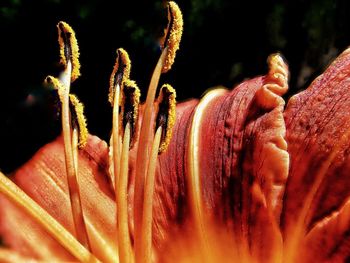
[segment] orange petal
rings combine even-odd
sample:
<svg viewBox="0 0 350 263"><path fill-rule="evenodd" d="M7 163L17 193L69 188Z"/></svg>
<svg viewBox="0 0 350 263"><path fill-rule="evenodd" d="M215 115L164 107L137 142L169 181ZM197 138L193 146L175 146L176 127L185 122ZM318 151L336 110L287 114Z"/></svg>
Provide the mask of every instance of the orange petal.
<svg viewBox="0 0 350 263"><path fill-rule="evenodd" d="M198 102L197 100L192 100L178 105L176 113L177 118L173 131L173 136L166 152L160 155L156 175L153 214L153 220L154 242L159 249L163 241L171 238L171 229L184 223L188 214L186 203L187 194L185 173L186 169L186 156L185 154L187 146L186 140L193 111Z"/></svg>
<svg viewBox="0 0 350 263"><path fill-rule="evenodd" d="M39 263L39 261L32 258L29 258L24 256L20 254L16 251L11 249L4 248L0 248L0 262L5 263Z"/></svg>
<svg viewBox="0 0 350 263"><path fill-rule="evenodd" d="M349 158L350 144L350 84L349 80L350 74L350 48L339 56L324 73L315 80L308 89L292 97L287 106L284 116L286 121L288 149L291 159L290 172L285 195L283 212L281 221L286 241L286 253L291 253L290 259L293 263L293 255L297 252L300 241L313 226L342 207L350 194L350 186L349 173L350 165Z"/></svg>
<svg viewBox="0 0 350 263"><path fill-rule="evenodd" d="M325 218L316 225L307 235L303 243L300 260L304 260L301 262L348 262L350 258L350 244L349 240L350 218L350 201L348 200L344 206L338 211Z"/></svg>
<svg viewBox="0 0 350 263"><path fill-rule="evenodd" d="M24 256L33 258L37 260L56 261L54 260L65 261L73 261L74 257L67 252L56 240L47 234L47 232L34 221L24 212L19 209L8 200L1 196L0 200L1 208L0 229L5 245L9 246L12 250L16 251Z"/></svg>
<svg viewBox="0 0 350 263"><path fill-rule="evenodd" d="M188 221L191 214L190 193L191 189L190 176L190 171L193 161L188 159L190 144L191 126L195 124L198 132L194 139L198 141L198 147L195 151L198 156L200 200L204 209L204 216L208 222L214 222L215 226L229 230L231 242L237 245L231 249L239 249L238 253L244 253L246 249L257 260L263 262L275 262L281 259L282 241L278 227L278 220L281 207L285 181L287 177L289 156L286 150L284 119L282 114L284 102L280 96L287 90L287 75L283 83L275 78L281 67L287 72L287 68L283 62L279 61L278 70L272 67L268 75L244 82L230 92L226 91L215 91L211 97L202 99L199 105L194 109L195 102L186 104L182 109L176 122L171 145L165 153L160 156L157 174L157 181L155 198L156 208L154 209L155 225L154 231L161 241L165 241L164 247L170 247L172 243L166 244L168 236L172 240ZM184 244L193 237L187 235L175 239ZM213 229L208 225L206 230L211 240ZM193 118L194 114L201 114L196 125ZM169 219L175 226L169 227Z"/></svg>
<svg viewBox="0 0 350 263"><path fill-rule="evenodd" d="M92 249L92 253L102 260L107 261L113 260L117 257L115 238L116 233L115 218L110 215L115 215L115 207L114 198L107 178L107 145L95 136L89 136L88 143L84 150L79 152L79 173L78 177L84 214L86 221L88 233ZM73 232L73 224L69 202L68 191L65 175L65 167L63 149L63 140L60 138L40 149L31 160L18 170L14 175L13 180L19 186L32 198L65 227L68 231ZM25 220L32 226L22 229L22 222L26 216L20 211L14 207L9 206L1 215L1 221L0 228L3 233L5 243L19 251L22 251L29 255L36 254L38 258L47 258L41 251L54 251L53 255L61 253L59 248L52 249L52 246L59 247L58 243L54 242L43 234L43 230L29 219ZM25 238L29 236L43 237L38 245ZM9 213L12 213L18 217L7 216Z"/></svg>

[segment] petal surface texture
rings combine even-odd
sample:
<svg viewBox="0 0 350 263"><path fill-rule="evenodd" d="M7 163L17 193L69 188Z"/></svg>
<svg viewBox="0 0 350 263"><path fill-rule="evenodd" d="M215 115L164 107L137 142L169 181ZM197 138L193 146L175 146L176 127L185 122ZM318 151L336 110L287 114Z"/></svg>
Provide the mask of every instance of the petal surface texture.
<svg viewBox="0 0 350 263"><path fill-rule="evenodd" d="M114 215L115 209L114 197L107 179L107 165L108 151L106 143L93 136L89 136L88 145L79 154L79 180L83 209L93 254L105 262L111 262L117 255L115 238L116 230ZM65 176L65 168L62 137L45 146L36 153L33 158L16 172L13 177L14 182L68 230L73 234L73 223L69 201L68 188ZM5 198L1 198L2 211L0 228L5 244L27 256L32 256L41 260L52 260L52 258L63 260L72 260L72 256L66 251L38 225L34 222L22 211L18 209Z"/></svg>
<svg viewBox="0 0 350 263"><path fill-rule="evenodd" d="M281 262L282 240L279 230L279 220L285 183L288 175L289 159L285 138L285 128L283 116L284 101L280 96L287 91L288 68L279 56L270 58L269 62L270 70L267 75L246 81L230 91L218 88L207 93L195 108L189 107L187 116L191 116L190 123L181 126L181 133L178 132L176 123L172 143L176 142L176 152L172 146L159 158L159 175L169 178L157 182L157 189L163 209L169 209L169 201L173 203L170 207L174 211L181 205L185 206L180 210L188 214L186 221L181 217L176 219L188 225L173 231L171 242L165 246L170 247L178 235L179 243L186 244L186 237L190 239L197 235L198 246L192 250L196 255L182 255L177 249L173 250L176 260L168 261L173 257L162 258L161 262L176 262L187 258L195 257L200 262L206 258L205 262L213 262L225 249L208 254L204 252L208 246L214 248L216 243L232 245L227 256L237 256L258 262ZM166 180L177 181L183 195L173 194L171 186ZM226 229L225 235L217 234L217 229ZM197 255L197 250L202 250L202 255ZM183 215L183 213L175 213L174 215ZM161 233L167 232L163 228Z"/></svg>
<svg viewBox="0 0 350 263"><path fill-rule="evenodd" d="M348 201L350 194L350 183L349 176L350 164L349 159L350 143L350 51L348 48L332 63L324 73L314 80L308 89L294 96L290 99L284 114L286 124L288 148L291 163L289 177L287 184L281 223L283 234L285 238L285 253L289 263L297 260L301 260L306 257L310 260L320 262L345 262L350 252L349 237L348 239L349 223ZM300 248L308 253L296 253Z"/></svg>

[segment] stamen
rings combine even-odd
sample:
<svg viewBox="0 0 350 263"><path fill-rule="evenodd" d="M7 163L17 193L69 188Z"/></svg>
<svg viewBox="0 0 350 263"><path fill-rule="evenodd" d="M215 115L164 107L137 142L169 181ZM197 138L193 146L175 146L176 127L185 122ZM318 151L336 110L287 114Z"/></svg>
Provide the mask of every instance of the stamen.
<svg viewBox="0 0 350 263"><path fill-rule="evenodd" d="M118 185L117 183L118 189L116 192L117 202L118 241L120 262L133 262L134 260L132 253L132 249L128 221L128 205L127 192L129 169L128 171L129 150L132 146L134 142L138 124L138 113L139 109L140 93L139 89L134 81L126 80L123 85L121 96L122 104L121 102L120 125L120 133L123 137L122 143L121 160Z"/></svg>
<svg viewBox="0 0 350 263"><path fill-rule="evenodd" d="M120 135L124 134L124 128L128 122L130 125L131 133L130 142L130 147L131 149L135 141L135 138L138 125L139 104L140 102L140 91L138 87L135 82L130 80L126 80L123 85L121 97L121 102L120 125Z"/></svg>
<svg viewBox="0 0 350 263"><path fill-rule="evenodd" d="M64 87L64 91L60 96L62 107L61 115L62 119L62 127L64 143L65 159L67 175L67 179L72 212L75 229L78 240L87 248L90 249L90 246L85 223L83 213L78 182L77 178L78 170L77 158L74 158L74 153L76 150L76 146L72 142L72 138L75 131L71 129L70 103L69 95L71 82L78 78L80 75L80 65L78 60L79 56L79 50L73 29L66 23L62 21L58 23L58 39L60 47L61 62L65 67L61 80Z"/></svg>
<svg viewBox="0 0 350 263"><path fill-rule="evenodd" d="M150 146L153 140L152 135L152 116L153 106L156 90L158 84L161 71L166 52L163 51L159 59L153 74L148 91L142 121L139 139L139 144L137 154L137 162L135 179L134 202L134 209L135 247L135 251L136 263L141 263L143 262L141 246L142 216L144 195L144 188L146 172L148 167L148 163L150 151Z"/></svg>
<svg viewBox="0 0 350 263"><path fill-rule="evenodd" d="M159 149L159 153L164 152L167 148L170 142L172 134L173 127L175 123L176 117L176 94L175 89L168 84L162 86L158 100L158 112L156 120L156 127L162 127L163 133L162 131L161 142Z"/></svg>
<svg viewBox="0 0 350 263"><path fill-rule="evenodd" d="M174 89L168 84L162 86L159 97L157 101L158 107L158 113L156 119L156 131L153 142L147 171L144 195L141 234L141 249L142 253L140 259L144 262L152 262L152 224L153 200L155 181L155 175L158 153L165 151L170 141L172 131L175 121L176 107L175 103L176 94Z"/></svg>
<svg viewBox="0 0 350 263"><path fill-rule="evenodd" d="M73 237L71 233L70 233L48 213L42 208L24 192L15 184L2 173L0 171L0 193L1 193L16 205L23 211L24 211L28 214L54 238L66 249L81 262L101 262Z"/></svg>
<svg viewBox="0 0 350 263"><path fill-rule="evenodd" d="M80 194L77 178L78 170L78 160L77 156L74 159L74 154L77 155L76 151L78 146L78 139L73 144L72 139L74 132L78 132L77 129L77 125L72 125L76 128L72 131L71 129L70 120L69 101L65 100L70 97L66 89L62 85L59 80L49 75L46 79L46 83L53 85L58 91L62 106L62 123L64 143L65 155L65 161L67 173L67 177L68 187L71 205L74 224L77 238L86 248L90 249L90 246L82 209ZM88 131L84 131L83 124L86 121L80 120L82 129L80 130L82 138L82 146L84 143L83 141ZM77 115L83 115L77 112L82 111L82 107L81 107L76 111ZM77 106L79 104L73 97L73 101Z"/></svg>
<svg viewBox="0 0 350 263"><path fill-rule="evenodd" d="M130 144L130 122L125 127L125 132L124 133L123 119L125 108L125 96L120 96L121 89L126 83L133 84L127 86L136 86L135 82L129 83L128 81L130 74L131 63L127 52L120 47L117 51L117 58L110 78L110 82L108 99L113 108L112 123L112 135L110 141L110 150L112 157L111 175L113 179L117 206L116 215L118 244L119 250L119 258L120 262L125 262L129 263L133 259L132 254L132 250L128 225L128 207L127 196L128 174L128 155ZM122 107L120 117L119 114L119 107ZM135 111L136 116L139 111ZM122 140L123 132L124 134L124 139Z"/></svg>
<svg viewBox="0 0 350 263"><path fill-rule="evenodd" d="M128 221L129 223L128 214L127 190L128 182L128 160L130 143L131 133L130 123L128 122L126 125L123 140L121 158L120 174L118 183L115 184L118 185L118 191L116 191L117 203L117 222L118 238L119 260L121 262L129 263L133 262L132 248L130 239L130 235Z"/></svg>
<svg viewBox="0 0 350 263"><path fill-rule="evenodd" d="M84 110L84 106L78 99L75 95L69 93L71 113L72 129L72 148L73 162L76 176L78 173L78 149L84 148L87 142L88 132L86 124L86 120L83 112ZM84 239L83 244L87 244L88 248L90 246L86 229L86 225L84 220L82 220L79 226L80 230L77 229L77 233L83 233L81 238ZM47 81L52 81L53 80L56 84L60 82L56 79L48 76ZM82 208L75 213L82 214L77 217L83 219ZM79 188L76 195L80 204L81 202Z"/></svg>
<svg viewBox="0 0 350 263"><path fill-rule="evenodd" d="M74 167L77 175L78 171L78 151L79 137L79 133L77 128L73 128L72 133L72 149L73 155Z"/></svg>
<svg viewBox="0 0 350 263"><path fill-rule="evenodd" d="M143 258L144 249L142 246L142 221L143 213L144 189L145 179L147 171L151 148L153 144L153 133L154 121L152 118L156 91L161 73L169 70L174 60L175 54L175 50L179 45L182 29L182 16L177 5L170 1L168 10L173 16L173 22L169 21L170 25L167 34L169 34L165 41L164 48L155 68L151 79L146 99L139 139L139 143L137 155L137 163L135 179L134 202L134 216L135 238L135 252L136 262L139 263L144 262L144 256Z"/></svg>
<svg viewBox="0 0 350 263"><path fill-rule="evenodd" d="M153 200L155 180L155 173L157 160L162 134L162 126L159 126L156 132L152 146L148 168L147 173L145 186L145 190L143 204L142 226L141 239L141 249L142 253L140 257L144 263L148 263L152 262L152 224L153 214L152 216L153 208Z"/></svg>
<svg viewBox="0 0 350 263"><path fill-rule="evenodd" d="M69 61L72 65L71 76L71 82L72 82L77 79L80 75L79 51L79 49L75 35L75 34L72 28L66 23L62 21L57 24L59 35L58 33L58 38L60 49L60 63L66 67L67 69Z"/></svg>
<svg viewBox="0 0 350 263"><path fill-rule="evenodd" d="M112 72L110 78L110 82L108 99L111 104L111 106L113 106L115 95L115 93L120 91L116 88L118 83L120 88L123 81L127 80L130 76L131 62L128 53L122 48L118 48L116 54L117 52L117 56L115 64Z"/></svg>
<svg viewBox="0 0 350 263"><path fill-rule="evenodd" d="M121 143L120 145L121 138L119 135L119 117L120 95L120 89L124 81L129 78L130 74L131 63L127 52L124 49L120 48L117 51L117 55L116 62L113 69L110 79L109 94L108 99L111 104L113 108L112 119L112 135L110 141L112 142L110 148L111 153L113 157L113 165L111 168L112 178L114 178L114 185L118 180L118 175L120 159ZM115 188L116 191L116 185Z"/></svg>
<svg viewBox="0 0 350 263"><path fill-rule="evenodd" d="M181 11L176 3L171 0L168 4L168 26L166 31L165 38L163 45L162 46L164 50L168 46L167 56L165 57L165 62L162 69L162 73L165 73L170 70L175 60L176 52L179 48L179 46L183 30L183 19Z"/></svg>
<svg viewBox="0 0 350 263"><path fill-rule="evenodd" d="M65 92L65 88L60 81L56 78L52 76L47 76L44 82L48 85L53 87L56 91L57 90L59 96L59 100L62 101Z"/></svg>
<svg viewBox="0 0 350 263"><path fill-rule="evenodd" d="M81 149L85 147L87 143L88 133L87 125L86 123L86 119L84 115L84 106L78 99L75 95L71 94L69 95L70 101L71 114L73 130L77 130L79 136L78 137L78 143L77 145L79 149Z"/></svg>
<svg viewBox="0 0 350 263"><path fill-rule="evenodd" d="M175 121L176 108L175 101L176 94L174 89L169 84L163 85L157 102L158 106L158 112L156 120L156 129L157 129L152 146L147 172L146 178L143 207L141 234L141 249L142 253L140 257L143 261L141 262L151 262L152 256L152 224L153 200L155 180L155 172L158 154L165 151L170 141L172 131Z"/></svg>

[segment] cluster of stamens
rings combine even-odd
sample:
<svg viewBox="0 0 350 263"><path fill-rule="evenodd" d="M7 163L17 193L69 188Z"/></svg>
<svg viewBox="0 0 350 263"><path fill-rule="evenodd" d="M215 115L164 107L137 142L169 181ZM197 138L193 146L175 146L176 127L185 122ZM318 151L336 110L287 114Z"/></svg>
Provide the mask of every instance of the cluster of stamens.
<svg viewBox="0 0 350 263"><path fill-rule="evenodd" d="M182 15L177 5L173 2L168 2L168 25L161 45L163 49L151 79L146 101L141 116L140 109L140 91L135 82L130 79L131 62L126 51L121 48L117 50L116 62L111 75L108 100L113 108L112 121L112 129L110 143L110 172L115 192L116 210L116 241L118 245L118 253L115 257L121 262L152 262L152 213L155 176L157 158L160 153L164 152L169 144L175 120L175 91L168 83L162 86L156 100L157 87L161 73L167 72L172 66L182 33ZM78 259L83 262L99 262L92 253L89 238L85 223L77 176L79 168L78 161L78 151L86 145L88 134L82 104L75 95L70 94L70 84L80 76L79 49L73 29L66 22L59 22L57 26L60 49L60 62L64 66L64 70L58 78L51 76L46 77L45 83L55 91L60 102L60 108L67 180L75 232L71 234L65 229L4 175L0 173L0 192L12 200L26 211L60 243ZM134 233L132 242L129 228L128 205L129 151L136 144L138 145L137 162L134 194Z"/></svg>

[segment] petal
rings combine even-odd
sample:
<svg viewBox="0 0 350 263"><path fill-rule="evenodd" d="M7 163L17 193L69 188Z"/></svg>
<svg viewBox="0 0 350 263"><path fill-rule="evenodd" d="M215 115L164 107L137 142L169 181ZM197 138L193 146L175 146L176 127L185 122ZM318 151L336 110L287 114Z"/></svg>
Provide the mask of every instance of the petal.
<svg viewBox="0 0 350 263"><path fill-rule="evenodd" d="M89 136L88 143L85 149L79 152L79 172L78 179L80 187L83 209L93 254L104 261L109 261L114 260L117 255L116 248L116 234L115 217L110 215L115 215L115 207L114 198L107 178L107 145L95 136ZM73 224L69 201L68 190L65 175L65 166L63 150L63 140L60 138L42 148L35 154L33 158L16 172L14 176L15 183L19 186L31 197L65 227L68 231L73 232ZM41 254L45 250L56 251L56 249L48 249L52 246L60 247L54 242L48 243L41 227L32 222L28 219L29 224L35 225L35 227L28 227L22 231L21 225L24 214L14 207L10 207L1 214L1 221L0 228L4 235L4 239L5 243L19 251L25 251L30 255L28 251L36 253L39 258L46 259L45 255ZM26 236L32 235L38 237L43 236L41 245L33 248L33 242L26 240ZM18 220L14 220L11 216L7 216L8 213L19 214Z"/></svg>
<svg viewBox="0 0 350 263"><path fill-rule="evenodd" d="M236 239L238 250L247 250L257 260L263 262L279 262L283 245L278 227L278 223L285 183L287 177L289 156L286 150L284 118L282 114L284 102L280 96L287 90L286 77L283 83L276 79L276 75L282 67L286 74L287 69L283 61L274 62L268 75L264 77L259 77L245 82L230 91L216 90L209 92L200 102L198 106L194 109L192 105L185 109L185 123L181 117L177 121L173 135L172 143L159 160L156 197L158 204L154 212L156 220L155 225L163 227L156 229L159 236L172 236L171 240L178 240L184 244L193 237L184 236L177 238L176 233L185 228L189 220L183 220L183 212L193 217L194 212L191 203L191 188L199 187L200 196L198 200L204 208L204 216L220 228L228 229L231 234L231 241ZM169 230L164 222L159 223L162 217L171 219L179 224ZM196 161L199 179L193 184L190 171ZM190 159L191 147L196 156ZM209 224L207 228L208 233L213 232ZM176 220L176 214L180 211L180 217ZM171 247L165 242L164 247ZM191 133L196 130L196 136ZM195 226L198 222L192 222ZM173 190L175 184L177 188Z"/></svg>
<svg viewBox="0 0 350 263"><path fill-rule="evenodd" d="M5 263L38 263L40 262L32 258L25 257L17 252L17 251L5 248L0 248L0 262Z"/></svg>
<svg viewBox="0 0 350 263"><path fill-rule="evenodd" d="M315 80L308 89L292 97L289 102L284 114L287 131L288 150L291 160L290 172L285 195L283 211L281 221L286 241L286 247L290 254L296 253L298 244L310 229L324 220L324 218L339 210L344 204L350 194L350 185L349 174L350 164L349 160L350 122L349 116L350 112L350 50L348 49L339 56L322 75Z"/></svg>
<svg viewBox="0 0 350 263"><path fill-rule="evenodd" d="M38 260L55 261L70 261L75 260L55 239L48 235L46 231L35 222L26 214L5 198L1 197L0 201L1 207L1 218L0 222L1 232L5 244L15 251L27 257L31 257Z"/></svg>
<svg viewBox="0 0 350 263"><path fill-rule="evenodd" d="M186 169L185 154L187 146L186 139L192 116L194 109L198 103L197 99L178 104L176 111L176 122L173 131L173 136L166 152L159 155L158 163L156 173L155 190L153 204L153 242L156 248L160 248L164 242L171 236L171 229L180 225L186 220L188 207L186 207L187 192L184 175ZM134 184L138 143L137 141L130 152L129 163L129 172L128 201L130 208L129 213L129 217L131 233L133 236L133 226ZM142 121L140 117L140 122Z"/></svg>
<svg viewBox="0 0 350 263"><path fill-rule="evenodd" d="M186 150L188 146L186 140L190 126L194 108L198 105L198 100L191 100L189 101L178 105L176 114L177 118L176 123L174 127L172 139L168 147L167 151L159 156L159 161L156 176L153 212L153 221L154 241L157 247L161 246L162 241L166 240L171 237L171 233L170 229L184 223L188 215L188 207L186 207L187 198L186 179L184 176L186 172Z"/></svg>
<svg viewBox="0 0 350 263"><path fill-rule="evenodd" d="M302 246L301 257L305 262L348 262L350 258L350 241L349 237L350 221L350 201L348 200L344 206L338 211L320 221L306 236Z"/></svg>

